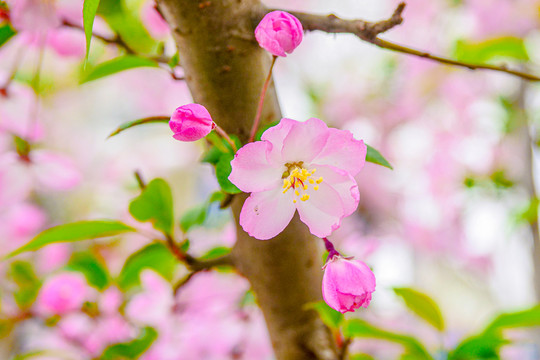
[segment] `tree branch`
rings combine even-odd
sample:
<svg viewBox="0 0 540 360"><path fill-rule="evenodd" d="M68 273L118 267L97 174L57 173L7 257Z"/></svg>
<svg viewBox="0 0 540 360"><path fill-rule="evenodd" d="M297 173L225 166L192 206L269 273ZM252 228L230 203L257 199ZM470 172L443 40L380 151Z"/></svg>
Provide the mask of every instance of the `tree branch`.
<svg viewBox="0 0 540 360"><path fill-rule="evenodd" d="M382 39L378 35L389 30L403 22L402 13L405 7L405 3L400 3L392 15L389 19L377 22L370 22L358 19L354 20L350 20L342 19L332 14L327 16L291 11L290 13L298 18L306 31L313 31L317 30L329 33L348 33L356 35L363 40L381 48L422 58L448 65L466 68L472 70L490 70L510 74L531 81L540 81L540 77L532 74L516 70L510 69L505 65L495 65L471 63L443 57L395 43ZM253 15L254 22L258 23L266 13L275 9L263 9Z"/></svg>

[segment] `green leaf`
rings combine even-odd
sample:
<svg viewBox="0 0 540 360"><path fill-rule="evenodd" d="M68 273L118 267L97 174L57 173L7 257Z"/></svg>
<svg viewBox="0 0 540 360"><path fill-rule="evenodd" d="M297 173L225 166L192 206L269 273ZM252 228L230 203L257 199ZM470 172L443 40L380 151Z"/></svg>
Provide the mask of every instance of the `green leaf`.
<svg viewBox="0 0 540 360"><path fill-rule="evenodd" d="M203 224L206 219L207 213L207 208L208 208L207 204L203 204L190 209L183 214L180 220L180 227L183 232L187 232L193 227L199 226Z"/></svg>
<svg viewBox="0 0 540 360"><path fill-rule="evenodd" d="M178 261L166 246L160 243L154 243L143 248L131 255L126 261L118 278L118 286L125 291L140 284L139 274L144 269L152 269L171 282Z"/></svg>
<svg viewBox="0 0 540 360"><path fill-rule="evenodd" d="M219 184L222 190L228 193L233 194L241 193L242 191L237 188L234 184L232 184L228 178L232 170L231 162L234 158L234 155L230 154L223 154L220 159L216 165L216 176Z"/></svg>
<svg viewBox="0 0 540 360"><path fill-rule="evenodd" d="M84 0L83 9L83 22L86 41L86 56L85 61L87 60L89 55L90 45L92 37L93 25L96 14L99 4L100 0Z"/></svg>
<svg viewBox="0 0 540 360"><path fill-rule="evenodd" d="M444 331L444 321L440 309L434 300L427 295L411 288L393 288L395 294L403 298L406 305L410 310L440 331Z"/></svg>
<svg viewBox="0 0 540 360"><path fill-rule="evenodd" d="M136 231L133 228L117 221L105 220L95 220L91 221L83 221L61 225L47 229L39 234L28 243L7 255L5 258L9 258L24 252L37 250L49 244L64 242L73 242L77 241L97 238L117 235L122 233Z"/></svg>
<svg viewBox="0 0 540 360"><path fill-rule="evenodd" d="M168 63L168 66L172 69L174 69L179 63L179 52L177 51L170 59Z"/></svg>
<svg viewBox="0 0 540 360"><path fill-rule="evenodd" d="M212 132L206 136L206 140L212 144L212 145L206 152L201 160L201 162L209 163L215 165L218 163L223 156L229 156L234 153L234 151L229 143L222 138L214 132ZM235 144L238 149L242 147L242 144L237 136L231 134L231 138Z"/></svg>
<svg viewBox="0 0 540 360"><path fill-rule="evenodd" d="M210 250L199 258L199 259L204 261L209 260L215 259L226 255L230 253L232 248L219 246L214 248Z"/></svg>
<svg viewBox="0 0 540 360"><path fill-rule="evenodd" d="M30 262L24 261L14 261L9 268L8 276L17 286L17 290L13 293L17 305L23 309L31 306L37 297L41 284L35 273L34 267Z"/></svg>
<svg viewBox="0 0 540 360"><path fill-rule="evenodd" d="M127 55L119 57L113 59L99 64L85 75L84 76L80 83L84 83L115 74L119 72L135 68L144 67L158 67L157 62L149 59L132 55Z"/></svg>
<svg viewBox="0 0 540 360"><path fill-rule="evenodd" d="M16 31L12 28L10 24L5 24L0 26L0 47L2 46L10 39L16 34Z"/></svg>
<svg viewBox="0 0 540 360"><path fill-rule="evenodd" d="M157 338L158 334L152 327L144 327L138 337L132 341L113 345L106 348L100 359L103 360L137 359L148 349Z"/></svg>
<svg viewBox="0 0 540 360"><path fill-rule="evenodd" d="M401 344L409 354L415 356L419 359L433 360L433 358L421 343L415 338L411 336L392 332L378 328L363 320L357 319L352 319L345 322L343 326L343 332L345 337L353 337L372 338L385 340L396 343Z"/></svg>
<svg viewBox="0 0 540 360"><path fill-rule="evenodd" d="M367 148L367 150L366 161L369 162L381 165L390 169L393 170L393 168L390 164L380 153L380 152L370 146L366 144Z"/></svg>
<svg viewBox="0 0 540 360"><path fill-rule="evenodd" d="M89 284L95 286L97 289L102 290L106 288L109 284L110 278L106 268L94 255L89 252L80 252L78 253L74 253L71 258L66 267L68 270L80 272L85 276Z"/></svg>
<svg viewBox="0 0 540 360"><path fill-rule="evenodd" d="M485 329L484 333L494 333L499 332L504 329L513 328L529 327L540 326L540 304L533 307L522 311L509 313L504 313L497 316Z"/></svg>
<svg viewBox="0 0 540 360"><path fill-rule="evenodd" d="M142 222L149 221L153 223L154 228L168 234L172 234L174 217L173 212L173 202L171 189L165 180L158 178L151 181L142 192L139 196L132 200L129 207L129 211L135 219Z"/></svg>
<svg viewBox="0 0 540 360"><path fill-rule="evenodd" d="M460 61L475 63L484 63L496 58L510 58L523 61L527 61L529 58L523 39L510 36L504 36L477 42L462 40L457 41L455 48L455 57Z"/></svg>
<svg viewBox="0 0 540 360"><path fill-rule="evenodd" d="M503 339L498 336L490 335L480 335L467 338L460 343L453 351L448 354L448 360L479 360L484 359L495 360L500 359L499 352L500 347L509 343L508 341Z"/></svg>
<svg viewBox="0 0 540 360"><path fill-rule="evenodd" d="M170 117L162 116L154 116L156 117L151 117L130 121L122 124L108 136L108 138L112 137L130 128L140 125L152 123L168 123L170 119Z"/></svg>
<svg viewBox="0 0 540 360"><path fill-rule="evenodd" d="M344 318L343 314L331 308L323 301L316 302L310 303L305 307L308 309L314 309L319 315L321 319L325 325L332 329L338 329L340 324L343 322Z"/></svg>

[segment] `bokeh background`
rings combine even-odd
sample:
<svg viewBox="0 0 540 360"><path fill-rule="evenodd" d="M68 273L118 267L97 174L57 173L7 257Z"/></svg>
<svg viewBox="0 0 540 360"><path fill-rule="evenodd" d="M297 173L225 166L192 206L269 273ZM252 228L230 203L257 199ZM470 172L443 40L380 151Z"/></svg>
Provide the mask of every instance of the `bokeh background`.
<svg viewBox="0 0 540 360"><path fill-rule="evenodd" d="M128 212L128 203L140 193L133 172L138 170L144 179L165 178L173 190L176 218L195 213L200 219L179 236L190 241L189 253L198 256L232 246L236 238L229 211L204 202L219 188L212 165L199 162L209 144L175 142L166 124L150 124L133 128L111 138L106 137L122 123L151 116L169 116L176 107L192 101L181 76L181 67L139 67L91 80L100 65L126 52L123 48L95 37L86 63L81 0L8 0L11 11L0 10L0 30L10 22L17 33L0 48L0 255L8 254L51 226L86 219L119 219L142 230L136 234L69 244L56 244L0 263L0 359L20 359L23 354L36 359L97 359L113 344L143 339L155 330L156 338L140 356L143 360L226 359L273 359L263 317L246 280L228 270L199 273L177 292L172 288L187 275L187 269L176 263L160 267L142 266L126 276L124 264L130 255L151 245L156 232L150 225L136 222ZM371 265L378 281L370 308L346 317L361 317L380 327L419 338L440 360L465 337L482 330L498 313L530 308L540 301L540 248L537 219L539 85L502 73L455 68L377 48L351 35L311 32L292 55L278 60L273 74L284 116L298 120L319 117L330 125L347 130L381 152L394 170L368 162L357 178L361 196L360 208L330 237L343 252ZM404 23L382 36L386 39L437 54L478 63L504 64L540 75L540 2L535 0L409 0L404 15ZM123 0L124 15L140 25L140 41L126 38L140 53L170 58L176 53L168 29L149 0ZM397 1L275 1L265 1L266 6L377 21L388 17L397 5ZM446 320L444 331L438 331L408 310L393 288L410 286L434 298ZM514 343L502 347L502 359L540 359L540 334L530 327L505 333ZM354 340L351 350L378 359L399 359L404 347L381 340ZM57 282L65 302L73 301L75 308L58 315L51 311L46 292ZM107 39L115 38L115 27L99 14L93 32ZM14 12L24 3L32 4L32 11ZM27 158L21 155L26 144L31 148ZM160 262L167 263L168 256L157 254Z"/></svg>

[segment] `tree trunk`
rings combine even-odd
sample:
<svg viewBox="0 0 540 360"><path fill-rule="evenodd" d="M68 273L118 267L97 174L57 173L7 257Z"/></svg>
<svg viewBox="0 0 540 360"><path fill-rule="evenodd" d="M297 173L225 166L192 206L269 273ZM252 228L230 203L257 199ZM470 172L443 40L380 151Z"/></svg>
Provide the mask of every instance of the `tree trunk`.
<svg viewBox="0 0 540 360"><path fill-rule="evenodd" d="M195 101L207 107L215 122L229 133L238 135L243 142L247 140L255 115L258 98L271 62L271 56L260 48L254 39L252 15L263 8L257 0L214 0L210 1L170 0L158 0L159 8L171 27L180 55L180 63L184 70L186 80ZM296 216L288 227L274 239L262 241L249 237L237 223L246 194L235 196L232 209L237 225L237 241L232 253L236 268L249 279L265 317L276 356L278 360L322 359L334 360L338 358L336 344L330 333L313 310L306 310L304 304L321 300L322 248ZM262 123L280 120L281 114L273 85L267 93L262 115Z"/></svg>

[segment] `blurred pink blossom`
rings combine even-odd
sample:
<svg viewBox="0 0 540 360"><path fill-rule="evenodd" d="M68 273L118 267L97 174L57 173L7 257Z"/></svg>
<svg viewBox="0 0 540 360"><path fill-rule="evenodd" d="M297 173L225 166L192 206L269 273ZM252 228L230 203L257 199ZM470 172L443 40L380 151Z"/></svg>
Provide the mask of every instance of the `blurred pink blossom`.
<svg viewBox="0 0 540 360"><path fill-rule="evenodd" d="M158 12L155 7L156 5L154 0L148 0L143 4L141 11L141 17L144 23L150 34L154 37L158 39L164 38L170 34L170 29L168 24Z"/></svg>
<svg viewBox="0 0 540 360"><path fill-rule="evenodd" d="M19 31L41 32L45 32L52 28L56 27L60 24L60 20L57 16L55 2L54 0L7 0L10 10L10 17L12 25Z"/></svg>
<svg viewBox="0 0 540 360"><path fill-rule="evenodd" d="M163 278L152 270L144 270L140 275L141 283L143 288L143 292L136 295L130 300L125 310L127 316L133 321L140 324L146 324L153 325L157 327L169 317L170 317L174 302L171 285Z"/></svg>
<svg viewBox="0 0 540 360"><path fill-rule="evenodd" d="M57 314L62 315L80 309L87 297L88 293L88 286L86 280L81 273L65 272L56 275L48 279L41 288L36 303L37 311L45 316Z"/></svg>

